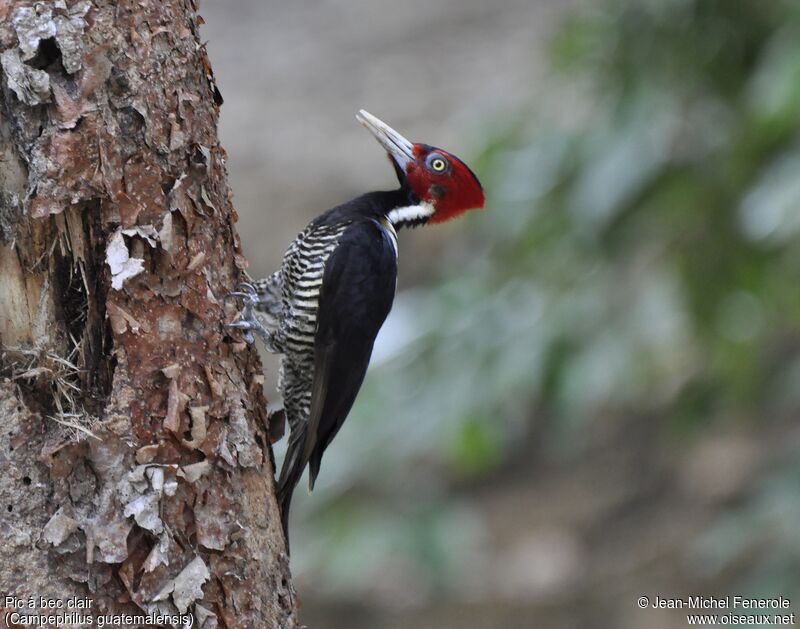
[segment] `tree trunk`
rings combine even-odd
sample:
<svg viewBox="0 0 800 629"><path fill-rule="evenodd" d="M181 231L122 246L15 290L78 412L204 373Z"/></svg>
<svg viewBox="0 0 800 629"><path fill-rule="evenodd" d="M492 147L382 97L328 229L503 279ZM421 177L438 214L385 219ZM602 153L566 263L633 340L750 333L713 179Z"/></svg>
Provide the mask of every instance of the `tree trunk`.
<svg viewBox="0 0 800 629"><path fill-rule="evenodd" d="M22 616L42 613L47 600L64 606L46 613L68 615L57 626L84 626L88 615L130 614L140 618L115 619L109 627L184 626L182 621L155 618L155 614L192 614L195 627L296 627L295 602L272 484L273 469L258 354L225 333L225 296L242 277L243 261L225 173L225 154L216 136L219 97L198 31L201 21L192 0L58 0L38 2L0 0L0 61L2 65L2 118L0 124L0 422L2 433L0 488L0 604Z"/></svg>

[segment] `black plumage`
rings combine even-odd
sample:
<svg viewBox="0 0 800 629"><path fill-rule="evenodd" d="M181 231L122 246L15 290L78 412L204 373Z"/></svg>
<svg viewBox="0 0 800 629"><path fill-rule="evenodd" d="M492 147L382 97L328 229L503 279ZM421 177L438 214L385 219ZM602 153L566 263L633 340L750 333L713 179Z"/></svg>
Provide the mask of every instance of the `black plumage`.
<svg viewBox="0 0 800 629"><path fill-rule="evenodd" d="M406 185L395 191L369 193L329 210L310 223L289 246L278 272L258 282L247 293L235 293L246 299L241 321L230 325L247 331L246 338L252 342L252 330L262 337L268 350L282 354L279 386L284 396L284 409L290 428L288 450L277 482L277 495L284 531L288 533L288 518L293 492L306 466L310 466L309 487L313 488L325 450L339 430L353 405L366 373L375 339L392 306L397 278L397 247L395 227L389 217L399 208L407 207L415 201Z"/></svg>
<svg viewBox="0 0 800 629"><path fill-rule="evenodd" d="M307 464L310 468L309 484L312 489L319 471L323 453L341 427L351 408L365 376L375 339L392 306L397 278L397 258L394 229L385 218L387 203L397 196L384 193L371 193L330 211L311 224L307 238L313 239L314 232L327 225L344 225L334 245L321 255L323 270L316 311L316 327L311 345L302 357L311 359L312 369L307 370L308 362L294 358L284 363L283 385L310 392L310 396L294 395L300 404L293 404L286 400L287 413L292 431L286 456L278 482L277 495L285 531L288 526L288 517L292 494ZM291 313L291 291L283 291L289 294L284 312ZM293 365L299 362L302 369L295 372ZM291 267L291 255L283 266Z"/></svg>

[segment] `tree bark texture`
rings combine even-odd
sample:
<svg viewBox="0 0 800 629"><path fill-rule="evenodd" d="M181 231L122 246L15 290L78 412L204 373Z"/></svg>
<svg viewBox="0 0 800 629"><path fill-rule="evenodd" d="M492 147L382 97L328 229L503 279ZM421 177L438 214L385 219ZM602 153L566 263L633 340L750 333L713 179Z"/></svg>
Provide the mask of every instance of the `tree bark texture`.
<svg viewBox="0 0 800 629"><path fill-rule="evenodd" d="M296 627L295 602L272 484L273 467L257 353L225 334L225 295L239 282L245 263L233 225L236 217L226 180L225 154L216 137L219 96L198 30L201 19L192 0L52 0L37 2L0 0L0 62L2 66L2 117L0 121L0 446L0 595L7 611L19 610L19 602L5 598L89 601L91 614L191 613L195 627ZM182 626L175 622L137 620L108 626Z"/></svg>

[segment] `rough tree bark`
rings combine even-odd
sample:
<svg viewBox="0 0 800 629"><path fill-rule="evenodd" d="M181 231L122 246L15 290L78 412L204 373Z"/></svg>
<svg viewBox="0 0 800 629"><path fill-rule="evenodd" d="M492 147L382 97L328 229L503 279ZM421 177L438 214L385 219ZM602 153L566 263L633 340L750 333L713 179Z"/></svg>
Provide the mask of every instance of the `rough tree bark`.
<svg viewBox="0 0 800 629"><path fill-rule="evenodd" d="M2 66L2 117L0 121L0 451L0 596L8 611L38 613L40 599L85 601L89 609L61 609L89 614L193 613L195 627L295 627L295 602L271 479L273 471L257 353L225 334L225 295L239 282L244 267L225 173L225 154L216 137L219 95L197 30L202 21L193 0L50 0L39 2L0 0L0 62ZM109 626L152 626L138 619Z"/></svg>

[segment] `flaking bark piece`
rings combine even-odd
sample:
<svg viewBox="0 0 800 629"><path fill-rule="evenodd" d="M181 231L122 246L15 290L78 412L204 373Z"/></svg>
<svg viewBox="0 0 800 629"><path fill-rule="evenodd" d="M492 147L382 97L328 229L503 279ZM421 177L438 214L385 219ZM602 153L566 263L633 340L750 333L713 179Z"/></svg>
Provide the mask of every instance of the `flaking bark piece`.
<svg viewBox="0 0 800 629"><path fill-rule="evenodd" d="M256 467L261 465L262 459L262 452L255 442L249 429L244 409L240 406L232 409L230 414L229 423L230 429L225 438L235 450L238 463L241 467Z"/></svg>
<svg viewBox="0 0 800 629"><path fill-rule="evenodd" d="M203 264L206 256L204 252L200 251L192 259L187 267L187 272L193 272Z"/></svg>
<svg viewBox="0 0 800 629"><path fill-rule="evenodd" d="M161 370L164 376L169 379L173 379L177 378L180 374L181 370L181 365L174 363L166 367Z"/></svg>
<svg viewBox="0 0 800 629"><path fill-rule="evenodd" d="M73 4L66 15L56 15L53 19L56 29L55 38L62 55L62 64L67 72L72 75L82 67L84 49L83 36L86 23L84 18L92 5L86 0Z"/></svg>
<svg viewBox="0 0 800 629"><path fill-rule="evenodd" d="M159 230L158 235L162 247L166 252L171 253L174 247L173 240L173 220L171 211L168 211L165 215L163 220L161 229Z"/></svg>
<svg viewBox="0 0 800 629"><path fill-rule="evenodd" d="M177 471L177 476L185 479L188 483L193 484L203 476L210 470L210 463L206 460L200 462L184 466Z"/></svg>
<svg viewBox="0 0 800 629"><path fill-rule="evenodd" d="M221 492L205 492L200 500L196 503L194 511L198 543L206 548L221 551L225 549L229 542L234 527L228 515L231 507L230 500Z"/></svg>
<svg viewBox="0 0 800 629"><path fill-rule="evenodd" d="M181 421L180 416L184 411L188 402L189 398L178 389L177 379L172 379L170 383L167 414L164 421L164 427L174 434L180 434Z"/></svg>
<svg viewBox="0 0 800 629"><path fill-rule="evenodd" d="M216 620L218 616L200 604L196 604L194 608L194 614L197 624L198 629L204 629L208 626L205 622L209 620L210 626L216 627L217 625Z"/></svg>
<svg viewBox="0 0 800 629"><path fill-rule="evenodd" d="M163 531L163 523L159 514L159 496L155 494L149 494L137 498L127 504L124 510L124 515L128 517L133 516L137 524L141 527L148 530L157 535Z"/></svg>
<svg viewBox="0 0 800 629"><path fill-rule="evenodd" d="M0 63L7 78L8 85L22 102L32 106L50 102L51 95L49 75L44 71L30 67L21 60L18 49L11 49L0 54Z"/></svg>
<svg viewBox="0 0 800 629"><path fill-rule="evenodd" d="M56 25L52 13L52 6L41 1L30 7L19 7L14 13L12 21L19 43L20 56L24 60L31 60L36 54L39 47L40 41L56 37Z"/></svg>
<svg viewBox="0 0 800 629"><path fill-rule="evenodd" d="M286 419L284 408L280 408L269 412L267 421L270 444L275 444L285 435Z"/></svg>
<svg viewBox="0 0 800 629"><path fill-rule="evenodd" d="M189 410L192 420L191 437L191 441L183 440L183 444L188 448L193 449L199 449L202 445L206 438L207 432L207 421L206 414L209 408L208 406L194 407Z"/></svg>
<svg viewBox="0 0 800 629"><path fill-rule="evenodd" d="M202 585L211 577L207 567L200 557L196 556L174 579L169 580L153 599L153 602L166 600L168 596L172 595L173 602L180 613L185 613L191 603L203 597Z"/></svg>
<svg viewBox="0 0 800 629"><path fill-rule="evenodd" d="M132 525L127 518L113 521L93 521L83 528L87 538L86 542L87 550L87 563L98 561L105 563L121 563L128 557L127 541Z"/></svg>
<svg viewBox="0 0 800 629"><path fill-rule="evenodd" d="M84 18L92 5L86 0L81 0L68 9L63 1L52 4L38 1L33 7L20 7L15 11L12 22L17 35L22 60L30 60L37 54L41 41L54 38L60 50L62 64L67 73L73 74L81 68L84 52L83 35L87 24ZM58 14L53 15L53 8L61 10Z"/></svg>
<svg viewBox="0 0 800 629"><path fill-rule="evenodd" d="M170 542L169 535L165 532L160 537L158 543L155 544L148 555L143 565L144 572L149 573L154 571L161 565L169 566L169 546Z"/></svg>
<svg viewBox="0 0 800 629"><path fill-rule="evenodd" d="M144 269L144 259L132 258L126 245L121 231L117 231L112 237L107 248L106 261L112 273L112 288L116 290L121 290L125 281L141 273Z"/></svg>
<svg viewBox="0 0 800 629"><path fill-rule="evenodd" d="M149 334L150 328L147 324L142 324L137 320L127 311L110 300L107 304L108 315L114 332L118 334L123 334L130 328L132 333L138 335L142 329Z"/></svg>
<svg viewBox="0 0 800 629"><path fill-rule="evenodd" d="M139 258L132 258L122 235L142 237L151 247L155 247L158 237L158 233L152 225L145 225L134 228L118 230L112 235L107 248L106 261L112 273L112 288L120 291L125 281L141 273L144 269L144 260Z"/></svg>
<svg viewBox="0 0 800 629"><path fill-rule="evenodd" d="M155 458L161 448L160 444L149 444L151 445L144 446L138 449L136 453L136 462L140 465L144 465L152 462Z"/></svg>
<svg viewBox="0 0 800 629"><path fill-rule="evenodd" d="M79 523L74 519L66 515L64 508L60 507L56 513L52 516L43 529L42 538L47 542L54 546L60 546L73 532L79 528Z"/></svg>
<svg viewBox="0 0 800 629"><path fill-rule="evenodd" d="M215 399L220 399L224 397L224 390L216 377L211 366L206 364L203 368L207 379L212 396Z"/></svg>

